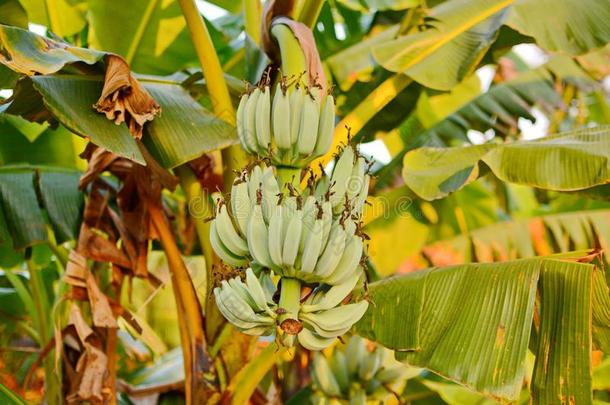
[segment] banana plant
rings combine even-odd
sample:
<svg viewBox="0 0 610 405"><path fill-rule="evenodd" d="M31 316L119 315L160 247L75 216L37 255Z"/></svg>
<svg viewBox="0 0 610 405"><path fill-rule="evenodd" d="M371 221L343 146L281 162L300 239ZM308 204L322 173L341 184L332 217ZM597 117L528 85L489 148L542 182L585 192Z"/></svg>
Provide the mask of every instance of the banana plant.
<svg viewBox="0 0 610 405"><path fill-rule="evenodd" d="M112 2L0 0L0 268L0 298L17 316L0 313L10 334L0 340L10 353L22 343L37 354L21 365L8 355L7 373L0 372L0 395L15 403L44 395L46 403L166 403L179 398L188 404L299 403L478 403L482 401L586 404L606 399L604 380L592 373L609 349L610 301L602 251L607 248L608 104L601 83L610 35L607 8L594 1L410 1L213 1L222 17L212 18L207 7L193 0L135 1L128 6ZM547 137L524 141L523 120L538 120L542 113L550 122ZM517 54L526 42L545 55L546 64L530 68ZM365 142L380 138L390 154L389 164ZM486 131L488 140L472 143L471 130ZM480 77L486 68L495 75L487 89ZM553 212L563 201L573 213L534 214ZM44 374L44 392L33 393L39 375ZM39 256L56 265L51 278ZM158 320L152 308L166 309L167 318Z"/></svg>

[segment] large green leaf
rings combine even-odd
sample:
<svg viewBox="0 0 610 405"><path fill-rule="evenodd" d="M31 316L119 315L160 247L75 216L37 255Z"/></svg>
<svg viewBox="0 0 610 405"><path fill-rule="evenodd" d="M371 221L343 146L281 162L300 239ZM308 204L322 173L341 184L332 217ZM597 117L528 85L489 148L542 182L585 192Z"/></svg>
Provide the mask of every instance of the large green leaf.
<svg viewBox="0 0 610 405"><path fill-rule="evenodd" d="M85 5L84 0L19 0L27 12L30 22L42 25L46 27L55 34L61 37L69 36L78 33L85 26L86 22L84 16Z"/></svg>
<svg viewBox="0 0 610 405"><path fill-rule="evenodd" d="M0 62L17 72L26 75L55 73L68 64L79 62L83 62L87 64L95 64L103 58L106 53L73 46L34 34L24 29L0 24L0 47L3 51L0 55Z"/></svg>
<svg viewBox="0 0 610 405"><path fill-rule="evenodd" d="M15 393L11 391L11 390L1 383L0 384L0 400L2 400L2 403L9 405L27 405L26 401L24 400Z"/></svg>
<svg viewBox="0 0 610 405"><path fill-rule="evenodd" d="M506 17L511 0L449 0L432 9L429 16L433 18L432 27L423 31L405 35L377 45L373 49L374 56L378 63L389 70L406 74L425 86L437 89L449 89L460 81L475 69L484 54L495 40L497 32Z"/></svg>
<svg viewBox="0 0 610 405"><path fill-rule="evenodd" d="M196 61L196 55L178 2L174 0L166 1L131 0L128 7L120 1L92 0L89 4L89 36L91 47L121 55L129 62L133 70L141 73L168 74L185 67L185 65Z"/></svg>
<svg viewBox="0 0 610 405"><path fill-rule="evenodd" d="M477 179L481 172L480 168L483 163L499 178L504 181L552 190L563 191L581 190L607 183L610 179L610 126L602 126L594 128L585 128L558 134L534 141L524 141L500 144L496 143L450 148L420 148L406 154L403 163L403 177L407 186L423 199L431 200L444 197Z"/></svg>
<svg viewBox="0 0 610 405"><path fill-rule="evenodd" d="M76 238L83 202L83 197L78 187L80 173L75 171L48 167L11 167L5 166L0 169L0 206L8 234L11 238L14 249L19 249L39 243L47 242L47 222L55 230L58 242ZM46 211L47 221L42 210Z"/></svg>
<svg viewBox="0 0 610 405"><path fill-rule="evenodd" d="M374 303L356 326L356 332L395 350L397 358L415 366L424 367L494 398L512 400L518 399L525 373L525 362L534 316L537 288L545 294L540 315L540 353L536 360L537 371L546 368L547 374L536 372L533 380L534 394L541 399L565 395L585 400L591 396L589 360L591 347L591 289L594 266L572 260L548 257L489 264L469 264L425 270L376 282L369 286L370 299ZM551 340L545 339L549 331L553 331L560 317L567 332L555 335ZM579 370L569 370L565 363L569 351L571 364L582 366Z"/></svg>
<svg viewBox="0 0 610 405"><path fill-rule="evenodd" d="M579 55L604 46L610 41L610 9L603 1L591 0L563 0L559 1L549 0L527 0L515 2L507 22L510 26L527 35L534 37L540 46L551 51L560 51L575 55Z"/></svg>
<svg viewBox="0 0 610 405"><path fill-rule="evenodd" d="M174 167L208 152L228 146L236 142L236 135L233 127L214 116L195 101L181 85L179 80L163 77L146 76L139 78L140 83L146 88L162 108L162 114L146 126L143 141L155 157L166 167ZM43 75L24 79L32 82L34 88L29 90L26 82L17 88L14 104L8 107L7 112L22 115L31 118L33 114L26 112L31 103L25 102L33 97L31 90L39 92L38 97L43 99L46 107L58 121L75 133L90 138L92 142L116 153L143 164L144 160L136 142L125 125L116 125L101 114L95 112L92 106L97 100L104 84L101 77L74 75Z"/></svg>

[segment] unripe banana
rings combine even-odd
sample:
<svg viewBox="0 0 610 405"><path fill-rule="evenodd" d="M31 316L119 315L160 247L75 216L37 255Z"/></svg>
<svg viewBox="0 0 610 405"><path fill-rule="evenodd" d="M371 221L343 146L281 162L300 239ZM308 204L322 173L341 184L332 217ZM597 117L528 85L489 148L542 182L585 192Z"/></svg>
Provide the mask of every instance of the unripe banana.
<svg viewBox="0 0 610 405"><path fill-rule="evenodd" d="M314 303L308 304L304 303L301 307L301 312L306 313L332 309L337 306L349 295L354 288L357 282L359 277L354 277L342 284L331 287L326 293L322 295L320 299Z"/></svg>
<svg viewBox="0 0 610 405"><path fill-rule="evenodd" d="M360 193L364 180L367 165L364 157L358 157L353 167L351 175L349 179L347 187L346 192L347 197L351 200Z"/></svg>
<svg viewBox="0 0 610 405"><path fill-rule="evenodd" d="M329 360L329 364L332 371L342 392L343 393L347 393L349 389L350 381L347 365L347 361L343 352L335 348L332 355Z"/></svg>
<svg viewBox="0 0 610 405"><path fill-rule="evenodd" d="M381 365L383 352L380 348L376 348L373 352L368 352L368 354L363 361L361 361L359 366L358 375L360 379L366 381L371 379L375 374L378 370Z"/></svg>
<svg viewBox="0 0 610 405"><path fill-rule="evenodd" d="M350 396L349 405L366 405L367 401L367 396L366 391L362 388L360 387L356 387L356 388L350 391Z"/></svg>
<svg viewBox="0 0 610 405"><path fill-rule="evenodd" d="M302 221L302 210L298 209L292 217L291 217L287 227L282 252L282 263L284 267L289 269L294 267L295 262L299 249L303 224Z"/></svg>
<svg viewBox="0 0 610 405"><path fill-rule="evenodd" d="M250 149L250 146L246 139L247 124L246 107L249 98L249 94L245 94L241 97L236 113L236 125L237 129L238 137L242 146L247 152L252 153L256 151Z"/></svg>
<svg viewBox="0 0 610 405"><path fill-rule="evenodd" d="M273 269L276 268L270 257L268 249L268 230L264 220L261 203L257 202L253 208L250 217L247 235L247 240L250 253L257 263L264 267Z"/></svg>
<svg viewBox="0 0 610 405"><path fill-rule="evenodd" d="M277 267L281 267L283 263L282 254L285 237L284 220L285 216L284 212L284 208L280 203L274 207L269 220L268 236L269 250L270 257L272 261Z"/></svg>
<svg viewBox="0 0 610 405"><path fill-rule="evenodd" d="M342 256L345 245L345 240L346 234L344 228L338 224L332 228L324 251L318 260L314 274L323 279L329 276L334 271Z"/></svg>
<svg viewBox="0 0 610 405"><path fill-rule="evenodd" d="M248 192L251 204L251 210L257 200L257 194L258 190L262 187L262 178L263 172L262 168L258 165L254 166L249 174L247 182L248 186Z"/></svg>
<svg viewBox="0 0 610 405"><path fill-rule="evenodd" d="M320 113L320 117L318 127L318 132L316 144L313 155L317 156L321 156L327 153L332 144L335 122L334 97L329 93L324 99L323 105Z"/></svg>
<svg viewBox="0 0 610 405"><path fill-rule="evenodd" d="M256 314L252 308L248 304L229 284L226 280L222 280L221 287L218 287L214 290L219 309L224 310L234 318L233 321L238 320L235 324L238 327L242 329L248 329L260 326L264 326L268 327L274 324L275 320L271 317Z"/></svg>
<svg viewBox="0 0 610 405"><path fill-rule="evenodd" d="M313 151L316 145L318 130L318 123L320 111L320 107L318 99L313 93L318 88L312 88L311 90L306 92L303 102L303 110L301 116L301 122L299 127L298 144L298 151L301 156L309 156Z"/></svg>
<svg viewBox="0 0 610 405"><path fill-rule="evenodd" d="M347 145L341 154L334 167L330 182L333 194L330 197L331 204L335 213L341 212L345 201L345 195L349 179L353 169L355 155L352 147Z"/></svg>
<svg viewBox="0 0 610 405"><path fill-rule="evenodd" d="M333 374L331 369L325 357L320 353L314 353L314 356L312 364L312 377L317 386L325 393L330 396L341 396L341 391L339 385Z"/></svg>
<svg viewBox="0 0 610 405"><path fill-rule="evenodd" d="M311 326L316 333L321 336L327 338L340 336L347 332L351 327L355 323L363 316L368 306L368 301L360 301L360 302L341 306L328 310L315 313L305 313L301 314L300 319L307 325Z"/></svg>
<svg viewBox="0 0 610 405"><path fill-rule="evenodd" d="M314 223L318 213L317 204L316 198L312 196L308 196L305 200L302 211L302 220L303 224L302 231L302 236L300 242L299 248L299 252L302 253L303 252L305 243L308 238L313 228Z"/></svg>
<svg viewBox="0 0 610 405"><path fill-rule="evenodd" d="M239 227L240 232L242 235L246 235L248 221L251 210L251 203L248 191L248 183L244 181L240 181L232 185L231 192L231 205L232 213Z"/></svg>
<svg viewBox="0 0 610 405"><path fill-rule="evenodd" d="M246 269L246 283L248 291L255 303L258 311L262 311L266 312L269 316L275 317L275 313L271 309L268 303L268 300L266 296L262 286L258 278L254 274L251 268Z"/></svg>
<svg viewBox="0 0 610 405"><path fill-rule="evenodd" d="M273 132L276 143L278 147L281 151L287 151L292 147L291 140L291 129L290 122L291 114L290 97L285 88L278 82L275 92L272 109L273 125Z"/></svg>
<svg viewBox="0 0 610 405"><path fill-rule="evenodd" d="M307 240L305 241L302 255L300 272L304 273L312 273L314 270L323 245L322 246L323 228L323 220L320 219L315 220L311 230L307 236Z"/></svg>
<svg viewBox="0 0 610 405"><path fill-rule="evenodd" d="M268 224L270 217L271 213L274 208L277 204L279 199L280 189L272 167L266 167L262 172L261 176L262 190L262 194L263 198L262 203L262 207L265 220Z"/></svg>
<svg viewBox="0 0 610 405"><path fill-rule="evenodd" d="M269 150L269 146L271 142L270 113L270 95L271 91L268 86L264 86L261 90L260 96L258 97L256 109L256 117L255 121L256 125L256 136L259 148L259 153L264 154Z"/></svg>
<svg viewBox="0 0 610 405"><path fill-rule="evenodd" d="M358 235L352 235L342 255L341 259L333 272L329 278L327 278L326 282L331 285L335 285L340 284L353 277L357 270L362 257L363 247L363 241Z"/></svg>
<svg viewBox="0 0 610 405"><path fill-rule="evenodd" d="M244 257L237 256L230 251L222 242L218 234L216 227L216 221L212 221L210 228L210 242L215 253L226 263L231 266L236 267L241 267L247 263L247 259Z"/></svg>
<svg viewBox="0 0 610 405"><path fill-rule="evenodd" d="M258 86L250 95L245 105L244 118L245 118L244 133L243 137L246 151L247 149L251 153L256 153L258 150L258 145L256 137L256 117L257 103L261 92Z"/></svg>
<svg viewBox="0 0 610 405"><path fill-rule="evenodd" d="M291 127L290 136L290 142L293 147L297 145L298 141L301 122L301 116L303 111L303 107L305 95L301 87L299 86L293 90L293 91L290 95L290 129Z"/></svg>
<svg viewBox="0 0 610 405"><path fill-rule="evenodd" d="M361 338L356 336L352 336L347 346L345 351L347 362L348 370L350 375L354 375L358 373L359 367L359 362L367 352L365 340Z"/></svg>
<svg viewBox="0 0 610 405"><path fill-rule="evenodd" d="M225 204L221 202L214 222L216 222L216 228L223 244L236 256L246 256L248 253L248 245L237 232L229 215Z"/></svg>
<svg viewBox="0 0 610 405"><path fill-rule="evenodd" d="M353 203L353 211L358 215L362 214L363 209L367 199L370 180L370 175L365 174L361 190L356 197Z"/></svg>

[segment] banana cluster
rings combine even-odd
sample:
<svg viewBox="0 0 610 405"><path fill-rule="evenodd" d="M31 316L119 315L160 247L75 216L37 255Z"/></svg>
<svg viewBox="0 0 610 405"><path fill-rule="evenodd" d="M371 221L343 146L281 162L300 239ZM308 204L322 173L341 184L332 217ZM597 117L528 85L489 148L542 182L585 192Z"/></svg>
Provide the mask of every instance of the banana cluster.
<svg viewBox="0 0 610 405"><path fill-rule="evenodd" d="M272 98L271 94L272 90L270 86L264 84L254 87L253 91L242 96L237 109L237 128L238 136L243 148L249 153L270 157L273 164L294 167L303 167L317 157L324 155L331 147L335 122L334 99L331 94L324 95L318 86L307 87L297 83L291 86L286 85L286 77L279 82Z"/></svg>
<svg viewBox="0 0 610 405"><path fill-rule="evenodd" d="M360 273L359 263L362 257L364 246L358 223L368 191L368 164L364 158L357 156L352 147L346 147L341 154L331 175L317 185L299 195L291 188L287 194L283 193L271 167L254 166L249 172L245 171L231 188L230 211L227 203L220 201L217 207L216 215L211 224L211 243L215 251L224 262L234 267L243 267L249 264L257 268L269 269L279 276L295 278L308 283L341 284Z"/></svg>
<svg viewBox="0 0 610 405"><path fill-rule="evenodd" d="M293 346L296 339L304 347L310 350L321 350L332 344L336 337L343 335L361 318L368 306L367 300L344 305L342 303L353 289L358 279L354 279L339 286L317 286L301 305L294 321L299 325L294 332L287 332L282 329L282 314L286 311L277 305L273 299L277 288L273 282L272 272L261 272L259 279L249 267L245 273L245 282L238 277L222 281L220 286L214 289L215 298L219 308L224 317L242 332L251 335L269 335L277 330L278 336L282 336L283 345Z"/></svg>
<svg viewBox="0 0 610 405"><path fill-rule="evenodd" d="M399 391L409 373L409 369L395 360L389 350L369 342L357 336L352 336L343 348L336 346L328 358L322 353L315 353L311 367L311 372L314 388L313 403L317 405L338 404L362 405L367 404L382 404L395 392Z"/></svg>

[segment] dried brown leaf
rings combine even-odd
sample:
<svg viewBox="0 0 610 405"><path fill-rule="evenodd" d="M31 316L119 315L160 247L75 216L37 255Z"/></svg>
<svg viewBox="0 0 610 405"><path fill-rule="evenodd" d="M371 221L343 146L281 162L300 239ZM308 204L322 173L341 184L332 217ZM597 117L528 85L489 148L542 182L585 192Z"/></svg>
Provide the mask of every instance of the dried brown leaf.
<svg viewBox="0 0 610 405"><path fill-rule="evenodd" d="M115 55L108 55L104 58L107 64L102 95L94 106L98 112L105 114L107 118L113 121L118 125L124 122L128 125L130 133L137 139L141 139L144 125L147 121L151 121L162 109L132 74L126 61Z"/></svg>
<svg viewBox="0 0 610 405"><path fill-rule="evenodd" d="M92 316L94 325L98 327L109 328L117 328L118 326L107 298L100 290L91 272L88 272L87 281L87 286L88 296L91 307Z"/></svg>

